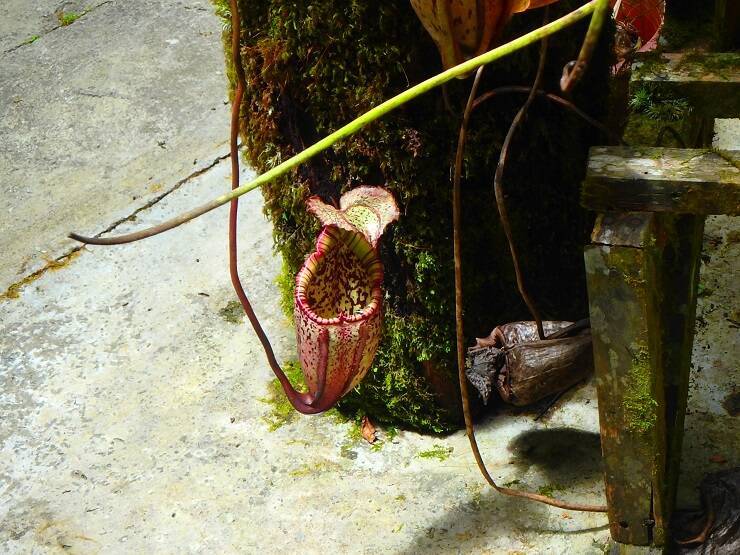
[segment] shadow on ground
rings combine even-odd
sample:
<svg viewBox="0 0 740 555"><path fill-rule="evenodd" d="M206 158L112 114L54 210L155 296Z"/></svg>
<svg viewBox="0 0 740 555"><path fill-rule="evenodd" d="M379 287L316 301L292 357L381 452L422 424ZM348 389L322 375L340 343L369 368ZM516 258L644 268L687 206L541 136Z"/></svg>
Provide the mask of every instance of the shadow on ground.
<svg viewBox="0 0 740 555"><path fill-rule="evenodd" d="M600 434L569 428L556 428L554 429L539 429L527 431L519 435L511 441L508 447L515 457L512 463L523 472L535 466L545 474L550 482L570 485L592 483L600 478L602 473Z"/></svg>
<svg viewBox="0 0 740 555"><path fill-rule="evenodd" d="M592 533L608 529L608 524L595 525L563 519L562 513L553 513L553 509L538 503L502 495L485 486L481 492L465 502L453 506L419 532L400 554L407 555L424 553L474 552L484 545L490 549L498 538L516 539L527 545L527 535L575 535ZM517 469L516 475L523 475L532 469L545 476L549 483L557 484L554 496L569 499L580 495L569 491L575 486L589 485L601 479L601 448L598 434L570 428L528 430L515 437L507 446L513 455L511 462Z"/></svg>

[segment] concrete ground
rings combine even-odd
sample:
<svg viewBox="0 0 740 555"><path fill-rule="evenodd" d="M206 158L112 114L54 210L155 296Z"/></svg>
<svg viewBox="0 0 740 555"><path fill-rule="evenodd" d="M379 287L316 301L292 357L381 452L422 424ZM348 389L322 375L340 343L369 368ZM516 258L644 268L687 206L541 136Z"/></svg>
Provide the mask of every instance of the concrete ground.
<svg viewBox="0 0 740 555"><path fill-rule="evenodd" d="M609 537L605 517L560 510L498 496L485 485L476 468L464 434L436 437L381 429L381 442L373 447L358 436L356 428L335 415L306 417L285 411L258 343L234 306L227 270L225 210L217 211L168 234L127 246L86 248L65 259L74 245L63 238L70 228L90 234L109 229L119 233L158 222L228 189L229 168L225 157L228 121L218 23L204 0L107 1L66 27L53 28L60 2L10 0L0 7L0 192L2 196L0 292L12 286L0 303L0 550L4 553L456 553L602 553ZM740 248L740 231L731 219L714 219L708 225L680 499L683 506L696 503L695 488L704 473L740 463L740 428L727 400L737 389L739 307L736 271ZM494 477L503 484L591 503L603 500L595 390L590 384L572 392L542 421L529 414L501 415L479 423L481 449ZM242 201L241 254L243 279L281 360L294 358L295 344L290 322L280 313L274 280L279 268L258 193ZM19 45L35 33L41 37L27 45Z"/></svg>

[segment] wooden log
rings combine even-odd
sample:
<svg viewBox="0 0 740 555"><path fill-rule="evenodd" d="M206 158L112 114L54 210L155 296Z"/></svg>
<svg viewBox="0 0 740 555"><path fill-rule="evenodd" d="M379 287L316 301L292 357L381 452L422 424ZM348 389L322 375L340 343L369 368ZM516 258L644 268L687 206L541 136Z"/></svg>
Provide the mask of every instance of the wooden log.
<svg viewBox="0 0 740 555"><path fill-rule="evenodd" d="M720 53L688 52L684 53L669 53L636 57L630 86L645 86L653 90L675 97L688 99L696 111L709 118L736 117L740 114L740 54L732 52Z"/></svg>
<svg viewBox="0 0 740 555"><path fill-rule="evenodd" d="M585 256L599 406L600 423L609 521L612 538L623 544L648 545L653 541L653 528L655 524L654 499L662 490L665 454L664 431L661 409L664 405L660 366L658 303L660 293L656 288L654 252L650 245L654 238L654 215L647 212L610 216L608 222L602 217L595 230L592 245L586 248Z"/></svg>
<svg viewBox="0 0 740 555"><path fill-rule="evenodd" d="M642 211L683 213L704 215L711 214L740 215L740 151L718 151L698 149L681 149L634 147L594 147L591 151L587 173L582 190L581 200L584 207L599 211Z"/></svg>

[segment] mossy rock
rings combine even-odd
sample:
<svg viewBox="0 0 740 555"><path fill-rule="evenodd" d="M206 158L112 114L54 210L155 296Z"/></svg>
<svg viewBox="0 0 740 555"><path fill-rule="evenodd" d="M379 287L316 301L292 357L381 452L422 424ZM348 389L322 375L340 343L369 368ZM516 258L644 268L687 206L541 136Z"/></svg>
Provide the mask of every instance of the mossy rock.
<svg viewBox="0 0 740 555"><path fill-rule="evenodd" d="M285 259L284 275L278 280L286 298L292 296L293 277L314 244L319 224L303 207L307 196L318 193L325 201L335 200L346 190L362 184L387 186L399 201L402 217L386 234L379 245L386 272L385 334L373 367L364 382L341 402L340 410L367 413L375 419L425 431L442 432L456 428L460 421L454 359L454 307L450 175L462 109L472 81L457 80L416 100L322 154L284 178L262 187L266 212L273 223L275 246ZM242 111L242 135L248 160L259 173L269 169L389 97L440 71L441 65L436 49L406 1L251 0L241 2L243 58L249 84ZM587 309L582 252L592 220L578 205L579 185L584 173L588 147L606 140L563 108L537 100L512 149L505 180L514 231L532 291L546 317L563 319L583 317ZM529 317L516 289L514 273L494 203L492 176L505 133L525 96L501 95L481 106L474 115L464 164L463 221L466 332L469 338L488 335L496 324ZM488 68L481 90L531 83L537 64L538 46L527 49ZM604 117L608 92L607 39L589 73L576 92L573 101L596 118ZM587 21L551 39L545 83L547 89L556 90L565 62L576 58ZM515 18L507 32L510 38L542 24L541 9ZM213 0L225 22L225 48L229 59L229 14L226 0ZM553 18L582 3L564 0L550 10Z"/></svg>

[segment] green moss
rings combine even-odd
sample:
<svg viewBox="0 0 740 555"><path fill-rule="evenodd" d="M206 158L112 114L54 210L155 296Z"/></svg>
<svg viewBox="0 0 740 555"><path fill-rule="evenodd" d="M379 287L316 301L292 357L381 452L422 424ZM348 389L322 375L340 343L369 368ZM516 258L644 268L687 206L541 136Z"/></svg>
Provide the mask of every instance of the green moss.
<svg viewBox="0 0 740 555"><path fill-rule="evenodd" d="M691 75L713 74L727 80L730 78L730 74L735 74L740 66L740 53L728 52L730 53L714 53L708 54L702 51L693 51L686 53L681 59L681 63L676 67L686 71Z"/></svg>
<svg viewBox="0 0 740 555"><path fill-rule="evenodd" d="M31 44L38 40L40 37L40 35L33 35L21 42L19 46L22 46Z"/></svg>
<svg viewBox="0 0 740 555"><path fill-rule="evenodd" d="M713 47L713 43L717 36L712 9L707 9L704 2L695 2L695 8L691 14L686 14L682 17L676 17L669 14L666 18L661 33L661 39L667 52L673 52L695 48L701 48L705 49Z"/></svg>
<svg viewBox="0 0 740 555"><path fill-rule="evenodd" d="M417 456L424 459L429 459L434 458L443 461L447 460L454 450L454 447L446 447L435 443L431 449L419 452Z"/></svg>
<svg viewBox="0 0 740 555"><path fill-rule="evenodd" d="M633 79L637 79L642 75L650 75L663 70L669 60L665 57L660 49L657 49L652 51L637 54L636 60L638 63L633 70Z"/></svg>
<svg viewBox="0 0 740 555"><path fill-rule="evenodd" d="M646 433L654 428L656 421L656 412L657 402L654 397L652 390L651 368L649 354L646 350L641 349L633 356L623 399L623 407L627 428L632 431Z"/></svg>
<svg viewBox="0 0 740 555"><path fill-rule="evenodd" d="M220 309L218 313L221 318L232 324L240 324L244 319L245 315L241 302L234 300L227 302L227 305Z"/></svg>
<svg viewBox="0 0 740 555"><path fill-rule="evenodd" d="M674 96L665 91L661 91L649 85L641 85L631 92L628 103L631 112L623 133L623 138L628 144L637 145L653 145L683 147L691 142L690 137L694 122L692 105L687 99ZM670 126L681 139L680 142L673 133L666 132L666 126Z"/></svg>
<svg viewBox="0 0 740 555"><path fill-rule="evenodd" d="M548 497L552 497L554 493L565 490L566 488L559 484L548 484L543 486L538 489L538 493Z"/></svg>
<svg viewBox="0 0 740 555"><path fill-rule="evenodd" d="M280 272L275 281L279 291L280 307L283 312L286 316L292 316L294 308L295 274L292 268L288 266L285 260L283 260L281 272Z"/></svg>
<svg viewBox="0 0 740 555"><path fill-rule="evenodd" d="M325 460L321 461L313 461L309 463L306 463L295 469L289 472L289 476L297 478L311 476L316 476L322 474L327 474L336 475L343 470L341 465L332 461Z"/></svg>
<svg viewBox="0 0 740 555"><path fill-rule="evenodd" d="M313 247L320 226L304 208L306 197L315 194L335 202L344 191L361 184L384 185L397 196L403 216L385 235L379 248L385 269L384 337L369 375L339 406L347 414L368 414L381 424L397 424L425 431L446 432L459 426L453 342L454 304L449 171L453 161L461 108L469 92L470 80L450 82L446 88L451 114L440 91L435 91L375 123L288 175L262 188L266 211L273 224L275 246L285 261L279 283L284 309L292 310L293 277ZM261 173L374 106L440 70L439 53L406 1L310 0L303 2L243 0L243 57L249 86L243 106L242 133L248 162ZM513 224L533 293L547 317L578 318L587 313L582 248L588 236L592 218L579 207L578 197L588 146L604 139L557 106L536 102L511 154L505 177ZM498 223L490 179L508 126L525 97L500 96L476 110L465 157L463 255L468 340L487 334L498 323L528 317L519 297L504 237ZM608 72L605 43L591 72L575 93L575 103L595 117L604 116ZM481 88L530 82L537 65L537 47L492 66ZM576 58L586 22L551 39L545 85L556 90L565 62ZM515 18L507 32L511 38L541 24L541 13L528 13ZM554 18L581 3L576 0L563 0L552 7ZM226 0L213 0L227 30L230 16ZM224 36L228 74L233 82L229 40Z"/></svg>
<svg viewBox="0 0 740 555"><path fill-rule="evenodd" d="M270 431L274 431L289 423L297 420L300 415L292 406L286 396L277 378L273 378L268 384L268 396L258 400L271 406L271 412L262 418L267 425ZM303 380L302 372L297 362L290 362L283 365L283 370L291 383L299 392L305 392L307 389Z"/></svg>
<svg viewBox="0 0 740 555"><path fill-rule="evenodd" d="M57 14L58 23L62 26L68 26L72 24L85 14L82 12L62 11Z"/></svg>
<svg viewBox="0 0 740 555"><path fill-rule="evenodd" d="M675 97L664 92L660 93L656 91L651 86L641 86L634 91L629 100L629 105L634 113L643 114L654 120L659 120L672 122L677 121L687 116L692 110L690 103L687 99Z"/></svg>

